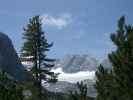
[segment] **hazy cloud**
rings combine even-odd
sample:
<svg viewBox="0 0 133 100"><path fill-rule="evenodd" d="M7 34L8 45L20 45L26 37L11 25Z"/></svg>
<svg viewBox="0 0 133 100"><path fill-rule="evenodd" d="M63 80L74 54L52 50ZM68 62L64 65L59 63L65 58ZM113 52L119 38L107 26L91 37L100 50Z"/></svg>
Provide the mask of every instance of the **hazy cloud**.
<svg viewBox="0 0 133 100"><path fill-rule="evenodd" d="M51 26L54 27L58 27L56 28L61 29L65 27L69 24L71 23L72 19L72 15L68 13L64 13L66 14L62 14L57 16L52 16L48 14L45 14L40 17L42 17L42 21L43 25Z"/></svg>

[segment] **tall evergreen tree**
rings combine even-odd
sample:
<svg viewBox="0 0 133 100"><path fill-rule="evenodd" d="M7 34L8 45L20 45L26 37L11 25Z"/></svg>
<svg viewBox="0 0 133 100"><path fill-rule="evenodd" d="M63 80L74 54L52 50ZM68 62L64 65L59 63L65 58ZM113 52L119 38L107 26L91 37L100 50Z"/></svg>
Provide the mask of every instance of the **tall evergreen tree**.
<svg viewBox="0 0 133 100"><path fill-rule="evenodd" d="M111 39L116 46L116 50L109 54L109 59L111 62L113 67L111 73L107 73L109 72L104 69L105 68L100 67L96 73L97 78L96 87L98 93L97 100L132 100L133 98L133 89L132 91L133 85L133 49L133 27L130 25L126 25L125 22L125 17L123 16L119 19L118 24L118 29L116 32L116 33L111 34Z"/></svg>
<svg viewBox="0 0 133 100"><path fill-rule="evenodd" d="M52 67L54 66L53 61L54 63L54 59L51 59L47 58L46 53L46 52L50 50L50 47L52 47L53 43L49 44L46 39L45 34L42 29L42 25L41 20L39 16L35 16L30 19L28 24L26 28L24 28L23 38L25 39L24 44L21 50L22 54L21 52L21 60L25 62L32 62L33 66L32 67L33 76L34 74L35 83L38 87L39 88L39 92L38 96L39 96L41 100L42 94L42 88L41 84L42 80L44 80L48 82L51 81L57 81L56 76L54 73L49 71L51 68Z"/></svg>
<svg viewBox="0 0 133 100"><path fill-rule="evenodd" d="M113 51L110 55L109 53L109 58L113 66L113 72L115 79L115 80L117 84L118 97L121 99L119 100L133 100L133 83L132 85L133 81L133 26L129 25L126 25L125 22L125 17L123 16L119 19L118 24L118 28L117 32L111 35L111 39L116 46L117 47L115 51Z"/></svg>
<svg viewBox="0 0 133 100"><path fill-rule="evenodd" d="M132 46L133 40L133 27L130 25L126 25L125 22L125 17L123 16L119 19L118 24L118 29L116 33L112 34L111 35L111 39L116 46L116 50L109 54L109 58L113 66L113 68L111 72L107 71L101 66L99 67L97 72L96 73L97 79L96 84L96 88L98 93L97 100L132 100L133 96L133 89L132 91L133 85L132 86L133 78L133 66L132 68L133 62L133 44Z"/></svg>

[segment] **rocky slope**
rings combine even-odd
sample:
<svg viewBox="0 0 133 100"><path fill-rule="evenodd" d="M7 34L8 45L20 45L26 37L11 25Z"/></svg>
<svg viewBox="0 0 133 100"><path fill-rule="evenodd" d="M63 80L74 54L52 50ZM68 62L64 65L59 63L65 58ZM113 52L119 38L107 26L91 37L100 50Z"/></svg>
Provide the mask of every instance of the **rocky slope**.
<svg viewBox="0 0 133 100"><path fill-rule="evenodd" d="M2 33L0 33L0 70L2 70L8 73L14 80L21 81L31 80L31 77L30 76L22 65L16 52L13 46L12 42L7 35L6 35Z"/></svg>
<svg viewBox="0 0 133 100"><path fill-rule="evenodd" d="M96 59L92 57L91 57L88 55L66 55L63 59L59 60L55 63L55 68L54 66L55 70L57 68L62 68L63 72L68 73L75 73L81 71L92 71L96 70L98 63Z"/></svg>
<svg viewBox="0 0 133 100"><path fill-rule="evenodd" d="M67 93L71 90L73 91L77 89L77 87L76 83L79 82L84 81L85 85L86 83L88 87L88 96L95 97L96 95L96 90L94 89L95 77L95 72L98 66L99 65L97 60L95 58L91 57L88 55L67 55L62 59L58 60L55 62L55 66L51 71L55 72L56 73L60 73L58 77L58 81L59 80L56 84L49 84L45 87L50 91L57 92Z"/></svg>

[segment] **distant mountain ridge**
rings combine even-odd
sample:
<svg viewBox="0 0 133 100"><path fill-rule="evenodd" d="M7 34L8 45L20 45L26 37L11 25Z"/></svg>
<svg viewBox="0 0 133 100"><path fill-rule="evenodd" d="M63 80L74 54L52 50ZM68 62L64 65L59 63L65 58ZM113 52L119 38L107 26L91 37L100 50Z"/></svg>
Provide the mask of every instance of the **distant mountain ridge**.
<svg viewBox="0 0 133 100"><path fill-rule="evenodd" d="M62 59L56 61L58 62L55 62L55 66L54 69L58 68L62 68L63 72L68 73L75 73L81 71L95 71L96 70L98 65L98 61L94 58L89 56L90 55L67 55Z"/></svg>

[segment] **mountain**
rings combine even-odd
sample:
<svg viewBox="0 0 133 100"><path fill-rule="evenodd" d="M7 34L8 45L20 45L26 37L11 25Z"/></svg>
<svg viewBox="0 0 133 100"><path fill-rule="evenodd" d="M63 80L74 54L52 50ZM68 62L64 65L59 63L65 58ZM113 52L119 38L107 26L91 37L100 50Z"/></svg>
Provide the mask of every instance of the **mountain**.
<svg viewBox="0 0 133 100"><path fill-rule="evenodd" d="M66 81L72 83L78 83L76 82L88 79L92 79L93 80L95 76L95 72L98 66L98 62L95 58L91 57L88 55L66 55L64 58L59 60L59 58L55 63L55 67L52 67L54 68L50 71L57 73L60 73L58 77L59 81Z"/></svg>
<svg viewBox="0 0 133 100"><path fill-rule="evenodd" d="M55 70L57 68L62 68L63 72L68 73L75 73L81 71L95 71L97 67L98 63L98 62L95 58L91 57L88 55L66 55L63 59L59 60L55 63L55 68L54 66Z"/></svg>
<svg viewBox="0 0 133 100"><path fill-rule="evenodd" d="M21 63L17 54L13 46L12 42L8 36L3 33L0 33L0 70L4 71L11 77L15 80L20 81L20 82L23 81L30 80L32 79L29 74L25 69Z"/></svg>
<svg viewBox="0 0 133 100"><path fill-rule="evenodd" d="M54 92L69 93L70 90L75 91L73 90L77 90L77 86L76 83L79 82L83 81L86 85L87 83L88 89L88 96L95 97L96 95L96 90L94 89L95 79L95 72L98 66L99 65L97 60L95 58L91 57L88 55L67 55L62 59L58 59L55 63L55 67L50 71L57 73L59 73L58 80L58 82L54 84L49 84L45 86L49 91Z"/></svg>

